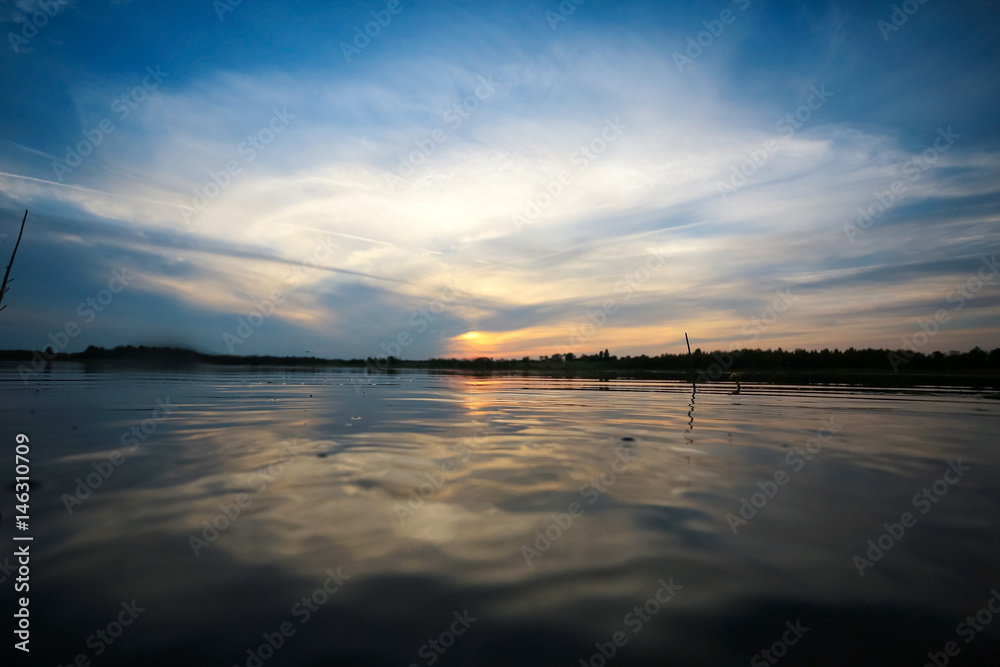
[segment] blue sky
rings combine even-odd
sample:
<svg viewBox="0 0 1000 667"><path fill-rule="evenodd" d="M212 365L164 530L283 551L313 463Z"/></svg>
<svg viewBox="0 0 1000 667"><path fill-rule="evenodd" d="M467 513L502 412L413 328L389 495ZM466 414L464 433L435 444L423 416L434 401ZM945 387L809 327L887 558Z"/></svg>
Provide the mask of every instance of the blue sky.
<svg viewBox="0 0 1000 667"><path fill-rule="evenodd" d="M538 2L196 2L156 3L17 0L0 8L3 129L0 139L0 234L0 258L6 263L23 209L32 210L0 321L0 348L40 349L73 322L67 352L91 345L170 344L237 354L309 354L338 357L520 356L610 349L618 355L682 350L684 330L702 347L899 347L940 310L948 317L920 347L924 351L1000 346L1000 279L986 262L999 247L1000 147L997 9L989 2L862 3L692 2L688 3ZM135 277L107 292L115 269ZM858 227L858 208L876 215Z"/></svg>

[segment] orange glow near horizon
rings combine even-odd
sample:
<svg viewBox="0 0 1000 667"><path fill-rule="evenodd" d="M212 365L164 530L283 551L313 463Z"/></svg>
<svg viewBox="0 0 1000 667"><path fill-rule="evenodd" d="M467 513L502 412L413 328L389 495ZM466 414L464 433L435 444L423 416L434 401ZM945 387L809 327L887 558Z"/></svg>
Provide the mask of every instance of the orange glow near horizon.
<svg viewBox="0 0 1000 667"><path fill-rule="evenodd" d="M508 345L504 345L512 339L518 337L518 332L497 333L474 331L470 331L450 338L447 356L469 358L499 356L507 353Z"/></svg>
<svg viewBox="0 0 1000 667"><path fill-rule="evenodd" d="M684 328L667 323L615 327L610 325L588 332L581 329L579 323L531 327L508 331L470 331L448 338L442 357L473 359L479 357L490 357L496 359L520 359L527 356L535 359L560 353L572 352L578 356L594 354L605 349L615 356L682 354L687 352L684 340ZM778 324L759 332L755 329L745 329L746 320L720 316L687 323L692 349L701 348L704 352L748 348L821 349L825 347L848 347L823 340L811 340L797 332L787 332ZM883 335L891 345L892 339L877 327L870 332L873 339Z"/></svg>
<svg viewBox="0 0 1000 667"><path fill-rule="evenodd" d="M565 325L532 327L517 330L493 332L483 331L471 331L453 337L449 340L443 356L457 358L470 358L485 357L517 359L527 356L535 358L568 352L578 354L593 354L606 348L616 348L619 352L625 349L657 349L656 355L665 350L666 339L675 334L683 337L683 332L677 333L668 328L656 326L621 328L607 327L583 339L574 339L571 327Z"/></svg>
<svg viewBox="0 0 1000 667"><path fill-rule="evenodd" d="M527 352L521 354L520 348L524 345L525 332L523 331L497 332L471 331L455 336L448 340L448 344L444 356L459 358L495 357L507 357L524 356L531 353Z"/></svg>

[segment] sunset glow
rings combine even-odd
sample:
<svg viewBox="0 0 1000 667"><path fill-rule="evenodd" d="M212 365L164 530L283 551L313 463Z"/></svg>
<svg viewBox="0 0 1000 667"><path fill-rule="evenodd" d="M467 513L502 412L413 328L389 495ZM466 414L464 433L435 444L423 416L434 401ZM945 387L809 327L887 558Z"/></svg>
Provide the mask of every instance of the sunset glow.
<svg viewBox="0 0 1000 667"><path fill-rule="evenodd" d="M88 37L113 25L119 34L179 21L169 10L119 3L102 18L78 16L75 6L31 40L6 74L7 108L17 108L22 90L33 91L31 113L8 114L0 158L0 201L12 225L28 207L33 214L17 284L24 298L10 302L0 330L7 347L39 349L75 315L78 305L104 288L116 267L138 276L66 349L125 344L175 344L214 353L315 355L346 358L471 356L533 357L562 353L654 354L683 351L685 330L697 347L897 347L941 308L950 315L924 351L996 346L1000 332L1000 303L994 278L957 308L947 300L995 254L1000 174L1000 136L993 118L996 58L984 55L964 61L961 80L948 65L950 43L920 41L924 30L967 37L988 24L929 6L887 42L877 28L878 7L779 10L750 3L720 38L689 64L676 58L709 15L704 7L587 5L552 28L541 5L478 5L469 13L410 3L386 32L348 62L340 45L369 13L337 4L298 10L318 32L306 38L256 5L242 5L214 27L237 31L225 50L197 43L182 57L151 39L123 43L115 63L93 54ZM116 127L78 165L69 153L106 117ZM920 96L943 104L918 104L884 82L886 67L895 82L920 80ZM237 44L299 44L287 54L248 57ZM762 326L755 325L779 293L791 291L792 305ZM260 316L263 323L237 345L230 344L241 321ZM138 90L125 119L109 105ZM49 73L73 61L76 75L60 80ZM205 21L217 21L210 4L197 10Z"/></svg>

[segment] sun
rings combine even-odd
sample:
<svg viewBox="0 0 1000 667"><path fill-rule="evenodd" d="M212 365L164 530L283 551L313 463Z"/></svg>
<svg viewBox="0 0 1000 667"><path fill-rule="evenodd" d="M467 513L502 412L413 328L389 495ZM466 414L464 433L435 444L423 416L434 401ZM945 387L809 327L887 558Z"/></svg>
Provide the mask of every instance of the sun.
<svg viewBox="0 0 1000 667"><path fill-rule="evenodd" d="M450 354L462 357L470 357L489 356L493 351L494 344L493 335L487 332L473 331L470 331L453 336Z"/></svg>

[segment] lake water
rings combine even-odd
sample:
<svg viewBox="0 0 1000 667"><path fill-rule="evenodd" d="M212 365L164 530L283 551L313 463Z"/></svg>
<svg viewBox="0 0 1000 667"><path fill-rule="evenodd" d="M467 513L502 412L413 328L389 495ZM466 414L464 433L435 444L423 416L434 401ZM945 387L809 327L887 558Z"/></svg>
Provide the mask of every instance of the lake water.
<svg viewBox="0 0 1000 667"><path fill-rule="evenodd" d="M958 665L999 665L1000 611L1000 494L1000 400L968 391L929 388L906 390L754 385L703 385L647 380L321 372L90 373L68 364L24 384L10 365L0 370L0 420L5 451L13 453L15 433L30 436L32 664L69 665L81 655L93 665L741 665L922 665L934 658ZM3 456L3 555L11 554L14 456ZM11 623L11 579L2 585L5 624Z"/></svg>

